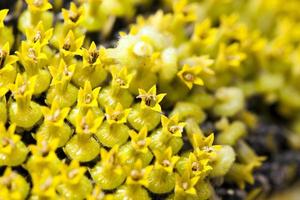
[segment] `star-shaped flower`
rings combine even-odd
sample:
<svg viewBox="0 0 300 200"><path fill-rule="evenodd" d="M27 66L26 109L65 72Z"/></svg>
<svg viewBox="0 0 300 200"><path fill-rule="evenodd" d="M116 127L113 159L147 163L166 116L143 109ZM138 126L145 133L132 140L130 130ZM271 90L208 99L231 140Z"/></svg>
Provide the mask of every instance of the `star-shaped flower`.
<svg viewBox="0 0 300 200"><path fill-rule="evenodd" d="M63 8L62 9L62 15L66 24L70 24L70 25L75 27L81 23L83 19L83 8L82 6L78 7L76 5L74 2L71 2L69 11Z"/></svg>
<svg viewBox="0 0 300 200"><path fill-rule="evenodd" d="M33 76L28 79L30 80L26 80L25 75L19 74L17 74L15 84L11 84L10 87L11 90L15 99L18 101L19 100L21 100L23 103L23 99L25 104L26 101L27 103L30 102L32 95L33 94L36 80L36 76Z"/></svg>
<svg viewBox="0 0 300 200"><path fill-rule="evenodd" d="M131 82L134 75L133 73L128 73L127 67L122 67L120 70L117 66L113 66L111 67L112 79L113 77L112 82L113 86L117 86L121 88L125 89L129 88L129 86Z"/></svg>
<svg viewBox="0 0 300 200"><path fill-rule="evenodd" d="M92 110L88 110L87 114L83 116L79 114L76 120L76 133L79 134L84 134L88 135L96 133L98 129L102 123L103 119L103 117L96 117L93 111Z"/></svg>
<svg viewBox="0 0 300 200"><path fill-rule="evenodd" d="M70 108L60 108L59 103L56 101L54 101L51 106L51 108L45 106L41 107L41 110L44 116L44 122L55 126L60 127L64 124L64 120L67 116L70 110Z"/></svg>
<svg viewBox="0 0 300 200"><path fill-rule="evenodd" d="M101 55L102 54L103 54L104 49L102 48L99 50L94 42L92 42L89 48L90 49L83 48L82 47L81 52L83 59L83 66L86 67L92 66L94 67L98 66L102 66Z"/></svg>
<svg viewBox="0 0 300 200"><path fill-rule="evenodd" d="M176 180L175 189L175 197L177 193L178 194L184 194L197 195L197 190L196 192L195 186L198 182L199 180L199 176L197 176L191 177L187 169L184 174L181 177L180 175L176 173L175 176Z"/></svg>
<svg viewBox="0 0 300 200"><path fill-rule="evenodd" d="M201 80L200 76L202 69L202 67L200 66L194 66L192 67L186 64L185 64L181 70L177 73L177 76L186 84L189 89L192 89L193 85L203 85L204 83L202 79Z"/></svg>
<svg viewBox="0 0 300 200"><path fill-rule="evenodd" d="M66 164L62 165L61 174L61 182L68 185L75 185L79 183L84 175L87 169L85 167L81 167L78 161L74 160L72 160L72 162L68 165Z"/></svg>
<svg viewBox="0 0 300 200"><path fill-rule="evenodd" d="M175 165L179 159L181 157L177 156L173 156L172 149L171 147L168 147L166 150L162 151L157 150L153 152L155 156L156 160L155 161L155 165L154 163L155 168L160 168L165 170L170 173L173 173L173 170Z"/></svg>
<svg viewBox="0 0 300 200"><path fill-rule="evenodd" d="M53 32L53 28L49 29L50 30L45 30L44 26L42 21L40 21L35 28L27 28L26 31L26 35L27 41L31 41L33 43L39 42L42 47L43 47L48 44L48 43L52 36Z"/></svg>
<svg viewBox="0 0 300 200"><path fill-rule="evenodd" d="M150 145L151 139L147 137L148 132L146 127L145 126L139 131L139 133L134 132L136 131L130 131L129 133L131 140L131 145L138 151L145 153L148 151L148 146Z"/></svg>
<svg viewBox="0 0 300 200"><path fill-rule="evenodd" d="M147 179L153 167L152 165L148 166L144 168L143 168L141 160L137 160L134 164L128 171L128 175L126 180L126 184L131 185L141 185L147 187L148 183L148 181Z"/></svg>
<svg viewBox="0 0 300 200"><path fill-rule="evenodd" d="M0 69L3 68L5 68L5 66L11 65L17 62L19 58L17 57L19 56L11 55L10 54L10 46L8 42L6 42L3 47L0 47Z"/></svg>
<svg viewBox="0 0 300 200"><path fill-rule="evenodd" d="M37 65L42 61L47 59L47 55L46 54L42 52L42 47L40 42L39 41L35 43L30 43L27 41L22 41L20 50L16 52L17 56L18 56L21 62L24 66L26 71L31 72L33 72L36 68L40 67Z"/></svg>
<svg viewBox="0 0 300 200"><path fill-rule="evenodd" d="M114 108L110 106L107 106L105 109L106 114L105 114L107 122L110 124L115 124L113 123L122 124L126 123L127 119L127 117L131 109L130 108L126 109L123 109L123 107L119 102Z"/></svg>
<svg viewBox="0 0 300 200"><path fill-rule="evenodd" d="M179 122L179 116L180 115L176 114L169 118L163 115L161 117L162 129L167 133L173 134L171 135L177 137L182 137L182 134L184 127L187 124L184 122Z"/></svg>
<svg viewBox="0 0 300 200"><path fill-rule="evenodd" d="M49 70L52 77L51 86L54 85L61 84L66 86L70 81L74 73L75 69L75 64L74 64L67 66L63 59L62 58L58 67L56 66L49 66Z"/></svg>
<svg viewBox="0 0 300 200"><path fill-rule="evenodd" d="M93 90L92 89L92 85L91 87L90 81L85 81L84 88L80 88L79 92L78 93L78 104L76 104L80 107L90 108L91 107L98 107L98 103L97 100L99 93L99 92L101 88L99 87L98 87Z"/></svg>
<svg viewBox="0 0 300 200"><path fill-rule="evenodd" d="M156 85L153 85L147 93L144 89L139 89L139 95L136 97L142 99L141 104L142 108L149 108L155 111L160 112L161 112L161 107L159 104L166 95L166 93L158 94L157 96L156 91Z"/></svg>
<svg viewBox="0 0 300 200"><path fill-rule="evenodd" d="M64 56L72 56L78 54L80 54L80 49L82 45L84 40L84 36L76 37L72 30L70 30L67 34L67 35L61 38L59 42L59 48L60 52L62 52Z"/></svg>
<svg viewBox="0 0 300 200"><path fill-rule="evenodd" d="M246 59L246 54L240 51L240 47L238 43L230 44L232 45L226 46L223 42L221 45L220 43L219 51L217 59L217 64L218 62L221 66L220 62L221 63L231 67L239 67L242 61Z"/></svg>

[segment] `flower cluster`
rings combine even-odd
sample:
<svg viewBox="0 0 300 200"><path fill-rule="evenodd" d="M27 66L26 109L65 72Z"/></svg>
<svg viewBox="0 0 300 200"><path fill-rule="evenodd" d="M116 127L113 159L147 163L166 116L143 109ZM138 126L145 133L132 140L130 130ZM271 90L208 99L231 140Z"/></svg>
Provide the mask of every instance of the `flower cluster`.
<svg viewBox="0 0 300 200"><path fill-rule="evenodd" d="M115 45L110 47L92 41L89 33L101 33L101 39L109 37L119 17L127 22L133 18L139 6L149 6L151 0L80 0L72 2L66 7L62 7L61 1L54 0L52 5L49 0L26 0L26 6L21 11L15 32L6 22L8 10L0 10L0 168L6 169L0 178L0 199L97 199L118 200L124 199L143 200L151 199L153 195L165 195L166 199L185 200L209 199L215 192L210 180L218 179L237 184L241 188L254 183L253 170L260 167L265 157L259 156L244 140L249 130L256 127L257 117L246 108L246 101L255 95L261 95L266 104L276 104L281 115L292 120L293 138L300 138L300 105L299 70L300 52L299 43L300 39L298 13L295 9L300 5L297 0L286 1L276 0L272 4L262 0L244 3L237 0L204 1L182 0L160 2L166 11L160 10L146 17L138 16L127 32L120 32ZM199 125L212 122L215 131L201 129ZM21 168L29 174L30 178L23 176L15 167ZM25 140L32 137L33 143ZM21 6L16 4L15 9Z"/></svg>

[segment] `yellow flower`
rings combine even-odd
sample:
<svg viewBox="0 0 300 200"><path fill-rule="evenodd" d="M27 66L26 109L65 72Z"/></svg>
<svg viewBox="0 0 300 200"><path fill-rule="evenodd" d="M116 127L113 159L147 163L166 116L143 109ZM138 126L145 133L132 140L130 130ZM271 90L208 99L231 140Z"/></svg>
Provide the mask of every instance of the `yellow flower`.
<svg viewBox="0 0 300 200"><path fill-rule="evenodd" d="M194 84L199 85L203 85L204 83L202 79L199 76L202 70L202 68L201 66L197 66L191 67L190 66L185 64L181 70L177 73L177 76L186 84L189 89L193 89L192 88Z"/></svg>
<svg viewBox="0 0 300 200"><path fill-rule="evenodd" d="M220 44L219 51L217 59L217 64L220 65L221 68L223 65L231 67L239 67L242 61L246 59L246 54L242 52L240 52L240 47L238 43L230 44L232 45L226 46L224 43Z"/></svg>
<svg viewBox="0 0 300 200"><path fill-rule="evenodd" d="M35 28L27 28L26 31L26 35L27 41L32 41L30 42L35 43L39 42L42 47L48 44L48 43L52 36L53 32L53 28L46 30L45 29L42 21L40 21Z"/></svg>
<svg viewBox="0 0 300 200"><path fill-rule="evenodd" d="M96 133L98 129L102 123L103 119L103 117L96 117L93 111L92 110L88 110L87 114L85 116L79 115L78 116L76 120L76 133L81 134L88 135Z"/></svg>
<svg viewBox="0 0 300 200"><path fill-rule="evenodd" d="M75 69L75 64L74 64L67 66L63 59L62 58L58 67L54 66L49 66L49 70L51 74L52 77L51 86L54 85L61 84L66 86L66 83L69 83L74 73Z"/></svg>
<svg viewBox="0 0 300 200"><path fill-rule="evenodd" d="M113 77L112 82L113 86L117 86L121 88L125 89L129 88L131 82L134 75L133 73L128 73L127 67L122 67L120 70L118 67L114 66L111 67L112 79Z"/></svg>
<svg viewBox="0 0 300 200"><path fill-rule="evenodd" d="M208 18L199 23L196 23L195 26L194 31L192 36L192 40L196 42L200 42L202 44L207 45L211 45L216 41L217 29L215 28L211 28L211 20Z"/></svg>
<svg viewBox="0 0 300 200"><path fill-rule="evenodd" d="M155 111L160 112L161 112L161 107L159 104L166 95L166 93L158 94L157 96L156 91L156 85L153 85L147 93L145 90L141 89L137 90L139 91L139 95L136 97L142 99L141 106L143 108L149 108Z"/></svg>
<svg viewBox="0 0 300 200"><path fill-rule="evenodd" d="M204 136L200 134L195 133L193 134L192 135L191 141L194 151L195 155L199 158L214 158L216 155L216 151L220 149L221 147L221 145L213 145L214 139L214 134L211 134L207 137Z"/></svg>
<svg viewBox="0 0 300 200"><path fill-rule="evenodd" d="M47 1L49 0L25 0L28 5L29 9L30 10L34 12L41 12L46 11L52 8L52 5Z"/></svg>
<svg viewBox="0 0 300 200"><path fill-rule="evenodd" d="M4 20L7 15L7 13L10 11L7 9L4 9L0 10L0 28L3 28L4 26Z"/></svg>
<svg viewBox="0 0 300 200"><path fill-rule="evenodd" d="M0 48L0 69L3 68L8 65L11 65L17 62L18 61L18 57L14 55L10 55L10 46L8 42L6 42L3 47Z"/></svg>
<svg viewBox="0 0 300 200"><path fill-rule="evenodd" d="M193 176L197 176L201 179L204 179L209 173L212 169L213 168L209 165L210 159L198 159L196 155L192 152L189 154L188 163L188 170L191 170L191 175Z"/></svg>
<svg viewBox="0 0 300 200"><path fill-rule="evenodd" d="M81 54L80 49L82 45L84 40L84 36L76 37L75 36L72 30L70 30L65 37L63 36L59 41L59 47L60 53L61 51L64 56L72 56L77 54Z"/></svg>
<svg viewBox="0 0 300 200"><path fill-rule="evenodd" d="M50 171L48 169L44 169L41 171L37 171L31 174L33 185L31 192L33 197L35 196L38 199L56 199L59 197L58 196L56 192L56 188L60 181L60 176L56 176L52 175Z"/></svg>
<svg viewBox="0 0 300 200"><path fill-rule="evenodd" d="M40 62L47 59L47 55L46 54L42 52L42 47L40 43L40 42L33 43L33 44L26 41L22 41L20 51L15 52L18 56L22 64L24 65L26 72L30 73L34 73L37 69L41 67L40 65L39 67Z"/></svg>
<svg viewBox="0 0 300 200"><path fill-rule="evenodd" d="M130 108L126 109L123 109L123 107L119 102L113 109L111 106L107 106L105 109L106 114L105 114L107 122L110 124L115 124L113 123L122 124L126 123L127 119L127 117L131 109Z"/></svg>
<svg viewBox="0 0 300 200"><path fill-rule="evenodd" d="M147 187L148 184L148 180L147 179L153 167L152 165L148 166L144 168L143 167L142 162L141 160L137 160L132 167L131 166L126 180L126 184L131 185L141 185Z"/></svg>
<svg viewBox="0 0 300 200"><path fill-rule="evenodd" d="M149 146L151 141L150 138L147 137L148 132L146 127L144 126L139 132L139 133L134 132L136 131L130 131L129 134L131 139L131 143L134 148L135 149L143 153L147 153L148 151L148 146Z"/></svg>
<svg viewBox="0 0 300 200"><path fill-rule="evenodd" d="M44 116L44 122L52 125L60 127L64 124L64 120L67 116L70 110L70 108L63 108L61 109L58 102L56 101L54 101L51 106L51 108L45 107L47 106L41 107L41 110Z"/></svg>
<svg viewBox="0 0 300 200"><path fill-rule="evenodd" d="M47 141L39 138L38 136L37 139L37 144L35 145L30 145L29 147L33 155L44 156L49 154L49 152L55 152L58 146L58 139L55 139L50 142Z"/></svg>
<svg viewBox="0 0 300 200"><path fill-rule="evenodd" d="M93 90L92 89L92 85L91 87L90 81L85 81L84 88L80 88L80 89L78 93L78 104L76 104L80 107L98 107L98 103L97 100L99 93L99 92L101 88L99 87L98 87Z"/></svg>
<svg viewBox="0 0 300 200"><path fill-rule="evenodd" d="M86 171L86 169L85 167L81 167L78 161L74 160L72 160L72 162L68 165L64 164L62 167L61 172L61 182L65 184L67 184L74 185L79 183L82 179Z"/></svg>
<svg viewBox="0 0 300 200"><path fill-rule="evenodd" d="M24 177L18 174L9 167L7 167L4 172L4 173L0 178L0 199L7 199L14 200L25 199L28 194L29 190L29 186Z"/></svg>
<svg viewBox="0 0 300 200"><path fill-rule="evenodd" d="M104 49L102 48L99 50L98 50L96 45L93 41L88 49L84 48L81 49L81 53L83 57L83 67L87 67L91 66L95 67L98 66L102 66L101 56L102 56Z"/></svg>
<svg viewBox="0 0 300 200"><path fill-rule="evenodd" d="M109 169L113 169L116 174L120 174L124 173L123 169L120 166L120 161L118 155L119 147L118 145L114 145L109 151L106 151L103 147L100 151L101 159L101 164L102 164L104 168Z"/></svg>
<svg viewBox="0 0 300 200"><path fill-rule="evenodd" d="M188 170L186 170L184 174L181 177L180 175L176 173L175 176L176 180L175 189L175 197L178 193L178 195L183 194L197 195L197 190L196 192L195 186L198 182L199 180L199 176L190 177Z"/></svg>
<svg viewBox="0 0 300 200"><path fill-rule="evenodd" d="M6 131L5 124L2 122L0 122L0 156L1 158L5 155L11 155L11 153L15 153L13 151L16 147L17 143L21 140L21 137L19 135L15 134L16 125L12 123ZM0 159L1 160L3 159Z"/></svg>
<svg viewBox="0 0 300 200"><path fill-rule="evenodd" d="M15 99L18 100L25 101L23 102L29 103L33 94L36 81L36 76L30 77L29 80L26 80L25 75L21 74L17 74L15 84L11 84L10 87L11 90Z"/></svg>
<svg viewBox="0 0 300 200"><path fill-rule="evenodd" d="M182 135L183 129L186 124L185 122L180 122L179 124L179 116L180 115L176 114L169 118L163 115L161 117L162 129L167 133L171 133L172 135L173 136L178 137L182 137Z"/></svg>
<svg viewBox="0 0 300 200"><path fill-rule="evenodd" d="M174 3L173 4L173 8L175 17L179 17L183 19L187 22L193 21L197 19L196 11L190 8L193 8L189 5L187 0L178 0L173 2L176 2Z"/></svg>
<svg viewBox="0 0 300 200"><path fill-rule="evenodd" d="M93 189L93 190L89 196L88 195L87 200L102 200L107 199L104 197L106 197L105 193L102 191L101 187L97 184L96 184ZM113 200L112 198L111 200Z"/></svg>
<svg viewBox="0 0 300 200"><path fill-rule="evenodd" d="M78 8L74 2L71 2L70 6L70 10L65 10L67 9L62 8L62 15L66 24L69 24L75 27L76 26L80 24L83 19L83 15L82 17L83 11L83 7L81 6Z"/></svg>
<svg viewBox="0 0 300 200"><path fill-rule="evenodd" d="M173 148L169 147L166 150L162 151L156 150L153 152L155 156L156 160L154 165L156 169L157 168L163 169L168 172L171 173L173 172L173 169L175 165L179 159L181 157L177 156L173 156L172 149Z"/></svg>

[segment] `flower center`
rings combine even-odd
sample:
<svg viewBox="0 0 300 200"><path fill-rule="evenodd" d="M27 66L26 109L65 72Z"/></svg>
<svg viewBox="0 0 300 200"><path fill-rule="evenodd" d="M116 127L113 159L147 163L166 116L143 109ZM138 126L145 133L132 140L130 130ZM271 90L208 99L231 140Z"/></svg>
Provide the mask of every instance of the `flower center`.
<svg viewBox="0 0 300 200"><path fill-rule="evenodd" d="M43 0L34 0L33 3L33 5L37 7L41 7L43 4Z"/></svg>
<svg viewBox="0 0 300 200"><path fill-rule="evenodd" d="M130 174L131 178L135 181L137 181L141 179L142 179L143 175L139 170L133 169Z"/></svg>
<svg viewBox="0 0 300 200"><path fill-rule="evenodd" d="M183 72L183 77L186 81L191 82L193 82L195 78L193 74L189 72L185 72L184 74Z"/></svg>
<svg viewBox="0 0 300 200"><path fill-rule="evenodd" d="M89 52L88 62L91 64L95 63L99 56L99 51L98 50L94 50Z"/></svg>
<svg viewBox="0 0 300 200"><path fill-rule="evenodd" d="M63 49L68 51L69 49L70 51L71 45L71 41L69 37L65 40L63 47Z"/></svg>
<svg viewBox="0 0 300 200"><path fill-rule="evenodd" d="M164 167L169 167L171 164L169 160L164 160L163 159L162 164Z"/></svg>
<svg viewBox="0 0 300 200"><path fill-rule="evenodd" d="M41 31L37 31L36 34L33 39L34 43L35 43L39 40L40 40L42 36Z"/></svg>

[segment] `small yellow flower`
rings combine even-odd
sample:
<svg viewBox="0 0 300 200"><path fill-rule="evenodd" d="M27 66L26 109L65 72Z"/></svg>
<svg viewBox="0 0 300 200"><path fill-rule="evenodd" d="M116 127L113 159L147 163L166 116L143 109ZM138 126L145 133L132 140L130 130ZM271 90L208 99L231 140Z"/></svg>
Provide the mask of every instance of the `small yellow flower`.
<svg viewBox="0 0 300 200"><path fill-rule="evenodd" d="M7 15L7 13L10 11L7 9L2 9L4 10L0 10L0 28L3 28L4 26L4 20Z"/></svg>
<svg viewBox="0 0 300 200"><path fill-rule="evenodd" d="M61 182L65 184L75 185L79 183L84 175L87 169L85 167L81 167L78 161L74 160L72 160L72 162L68 165L64 164L63 166L62 164L61 175Z"/></svg>
<svg viewBox="0 0 300 200"><path fill-rule="evenodd" d="M69 11L63 8L62 11L62 15L66 24L69 24L75 27L76 26L80 24L83 19L83 7L81 6L78 8L74 2L71 2Z"/></svg>
<svg viewBox="0 0 300 200"><path fill-rule="evenodd" d="M156 91L156 85L153 85L147 93L144 89L139 89L139 95L136 97L141 99L143 99L142 100L141 104L142 108L149 108L155 111L160 112L161 112L161 107L159 104L166 95L166 93L158 94L157 96Z"/></svg>
<svg viewBox="0 0 300 200"><path fill-rule="evenodd" d="M192 37L192 39L193 41L202 43L205 45L212 45L216 40L217 33L217 29L215 28L211 28L211 20L208 18L199 23L196 23L195 26L194 31Z"/></svg>
<svg viewBox="0 0 300 200"><path fill-rule="evenodd" d="M11 169L13 168L7 167L4 172L4 173L0 178L0 199L10 199L12 200L25 199L28 194L29 190L29 186L24 177L20 175L16 172Z"/></svg>
<svg viewBox="0 0 300 200"><path fill-rule="evenodd" d="M26 35L27 41L32 41L30 42L35 43L39 42L42 47L48 44L48 43L52 36L53 32L53 28L49 29L50 30L45 30L44 26L42 21L40 21L35 28L27 28L26 31Z"/></svg>
<svg viewBox="0 0 300 200"><path fill-rule="evenodd" d="M183 19L187 22L193 21L197 19L196 11L192 9L191 5L190 7L187 0L178 0L173 2L176 2L174 3L173 4L173 8L175 17L179 17Z"/></svg>
<svg viewBox="0 0 300 200"><path fill-rule="evenodd" d="M19 74L17 74L15 84L11 84L10 87L11 90L15 99L18 100L18 99L23 100L26 102L30 102L32 95L33 94L36 80L36 76L30 77L29 80L26 80L25 75Z"/></svg>
<svg viewBox="0 0 300 200"><path fill-rule="evenodd" d="M175 165L179 159L181 157L177 156L173 156L172 149L173 148L169 147L166 150L162 151L156 150L153 152L155 156L156 160L155 161L155 165L154 163L155 168L159 168L163 169L168 172L171 173L173 173L173 169Z"/></svg>
<svg viewBox="0 0 300 200"><path fill-rule="evenodd" d="M184 174L181 177L180 175L176 173L175 176L176 180L175 189L175 197L177 193L178 194L184 194L197 195L197 190L196 192L195 186L198 182L199 181L199 177L198 176L192 177L191 178L187 169Z"/></svg>
<svg viewBox="0 0 300 200"><path fill-rule="evenodd" d="M15 52L18 56L22 64L24 65L25 69L32 73L33 71L37 70L35 69L41 67L38 65L42 60L46 60L47 59L47 55L46 54L42 52L42 47L40 42L33 43L33 44L26 41L22 41L20 51Z"/></svg>
<svg viewBox="0 0 300 200"><path fill-rule="evenodd" d="M76 37L75 36L72 30L70 30L65 37L62 37L59 41L59 48L60 52L62 52L64 56L72 56L77 54L81 54L80 49L82 45L84 40L84 36Z"/></svg>
<svg viewBox="0 0 300 200"><path fill-rule="evenodd" d="M111 70L112 76L112 82L113 86L117 86L121 88L125 89L129 88L131 82L134 75L133 73L128 73L127 67L122 67L121 70L117 67L116 66L112 66Z"/></svg>
<svg viewBox="0 0 300 200"><path fill-rule="evenodd" d="M101 55L102 54L103 54L104 49L102 49L98 50L96 45L93 41L88 49L84 48L81 49L81 53L83 57L83 66L86 67L92 66L94 67L98 66L102 66Z"/></svg>
<svg viewBox="0 0 300 200"><path fill-rule="evenodd" d="M120 161L118 155L119 147L118 145L114 145L109 151L106 151L103 147L100 151L101 159L101 163L105 168L114 170L117 174L121 174L125 172L124 171L120 166Z"/></svg>
<svg viewBox="0 0 300 200"><path fill-rule="evenodd" d="M150 145L151 141L151 139L147 137L148 132L146 127L144 126L139 132L139 133L134 132L136 131L130 131L129 134L131 139L131 143L135 150L140 151L140 152L144 153L148 152L148 146Z"/></svg>
<svg viewBox="0 0 300 200"><path fill-rule="evenodd" d="M15 152L13 152L13 151L17 144L21 139L21 138L19 135L15 134L16 125L15 124L11 124L7 130L6 129L3 122L0 122L0 156L1 158L5 155L10 155ZM1 160L3 159L0 159Z"/></svg>
<svg viewBox="0 0 300 200"><path fill-rule="evenodd" d="M76 120L76 133L81 134L88 135L96 133L98 129L102 123L103 119L103 117L96 117L93 111L91 110L89 110L85 116L79 115L78 116Z"/></svg>
<svg viewBox="0 0 300 200"><path fill-rule="evenodd" d="M49 0L25 0L28 5L29 10L33 11L34 12L41 12L46 11L52 8L52 5L47 1Z"/></svg>
<svg viewBox="0 0 300 200"><path fill-rule="evenodd" d="M93 107L98 107L98 103L97 100L99 93L99 92L101 88L99 87L96 88L92 90L92 85L91 87L90 81L85 81L84 88L80 88L79 92L78 93L78 104L76 104L80 107L86 107L84 108Z"/></svg>
<svg viewBox="0 0 300 200"><path fill-rule="evenodd" d="M220 149L221 147L221 145L213 145L214 139L214 134L210 134L208 137L204 137L203 135L195 133L196 134L192 134L191 142L196 156L199 158L214 158L216 155L216 151Z"/></svg>
<svg viewBox="0 0 300 200"><path fill-rule="evenodd" d="M222 66L223 65L231 67L239 67L242 61L246 59L246 54L242 52L240 52L240 48L239 44L235 43L228 46L226 46L223 42L221 45L220 43L219 51L217 59L217 63Z"/></svg>
<svg viewBox="0 0 300 200"><path fill-rule="evenodd" d="M67 66L63 59L62 58L58 67L54 66L49 66L49 70L52 77L51 86L53 85L62 84L69 83L74 73L75 69L75 64L74 64Z"/></svg>
<svg viewBox="0 0 300 200"><path fill-rule="evenodd" d="M146 166L148 167L143 168L142 162L141 160L137 160L132 167L131 166L129 171L128 169L128 175L126 180L126 184L131 185L141 185L147 187L148 183L148 181L147 179L153 167L152 165Z"/></svg>
<svg viewBox="0 0 300 200"><path fill-rule="evenodd" d="M51 108L45 107L47 106L41 107L41 110L44 116L44 122L55 126L60 127L64 124L64 120L67 116L70 110L70 108L60 108L59 103L56 101L54 101L51 106Z"/></svg>
<svg viewBox="0 0 300 200"><path fill-rule="evenodd" d="M107 106L105 109L106 114L105 114L107 122L110 124L115 124L113 123L122 124L126 123L127 119L127 117L131 109L130 108L126 109L123 109L123 107L119 102L113 109L111 106Z"/></svg>
<svg viewBox="0 0 300 200"><path fill-rule="evenodd" d="M41 171L37 171L31 174L33 185L33 186L31 191L32 195L37 197L37 199L57 199L58 197L57 193L56 192L56 188L60 181L60 176L56 176L52 175L50 171L48 169L44 169Z"/></svg>
<svg viewBox="0 0 300 200"><path fill-rule="evenodd" d="M202 79L199 76L202 70L202 68L201 66L197 66L191 67L188 65L184 65L182 69L177 73L177 76L186 84L189 89L193 89L192 88L194 84L199 85L203 85L204 83Z"/></svg>
<svg viewBox="0 0 300 200"><path fill-rule="evenodd" d="M14 55L10 55L10 46L8 42L6 42L3 47L0 48L0 69L3 68L8 65L11 65L17 62L18 61L18 57Z"/></svg>
<svg viewBox="0 0 300 200"><path fill-rule="evenodd" d="M171 133L172 135L173 136L178 137L182 137L182 134L184 127L187 124L184 122L180 122L179 124L179 116L180 115L176 114L169 118L163 115L161 117L162 129L167 133Z"/></svg>
<svg viewBox="0 0 300 200"><path fill-rule="evenodd" d="M29 147L33 155L42 156L49 155L50 152L55 152L58 146L58 139L55 139L50 142L47 141L39 138L38 136L37 139L37 144L35 145L29 145Z"/></svg>
<svg viewBox="0 0 300 200"><path fill-rule="evenodd" d="M210 159L198 159L196 155L192 152L189 154L188 165L188 170L191 170L191 175L193 176L197 176L201 179L204 179L209 173L213 168L209 165Z"/></svg>

